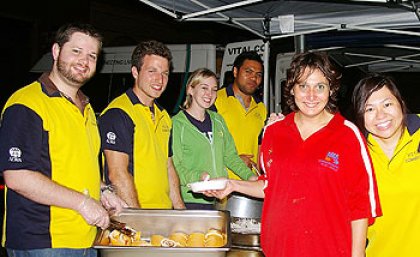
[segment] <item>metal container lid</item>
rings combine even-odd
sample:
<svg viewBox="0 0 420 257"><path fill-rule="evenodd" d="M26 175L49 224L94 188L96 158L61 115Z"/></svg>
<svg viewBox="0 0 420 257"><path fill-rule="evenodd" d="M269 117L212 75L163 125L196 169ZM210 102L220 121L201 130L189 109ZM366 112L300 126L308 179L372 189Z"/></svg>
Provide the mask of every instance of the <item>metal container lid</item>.
<svg viewBox="0 0 420 257"><path fill-rule="evenodd" d="M249 218L260 219L262 211L263 203L263 199L254 198L240 194L235 193L230 195L227 200L219 201L216 205L217 210L226 210L230 212L230 217Z"/></svg>

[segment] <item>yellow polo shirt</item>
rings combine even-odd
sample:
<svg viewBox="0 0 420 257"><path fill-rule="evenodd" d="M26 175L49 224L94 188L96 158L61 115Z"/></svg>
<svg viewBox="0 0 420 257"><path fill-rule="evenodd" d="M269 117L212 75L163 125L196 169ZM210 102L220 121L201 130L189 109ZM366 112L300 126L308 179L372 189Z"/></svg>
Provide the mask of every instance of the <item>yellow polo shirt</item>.
<svg viewBox="0 0 420 257"><path fill-rule="evenodd" d="M267 115L267 110L262 101L254 97L252 98L250 106L246 111L238 99L234 95L232 85L229 86L218 91L215 104L217 111L225 120L228 128L233 137L239 155L242 154L253 154L254 156L252 160L258 164L258 160L259 136L264 126ZM229 178L236 179L241 179L229 169Z"/></svg>
<svg viewBox="0 0 420 257"><path fill-rule="evenodd" d="M420 129L420 116L413 114L408 116L408 125L401 138L391 159L386 156L378 144L370 134L368 137L368 145L374 166L383 216L376 219L374 224L368 228L368 235L369 243L366 250L367 257L394 257L398 256L411 257L416 257L420 256L420 245L419 241L420 229Z"/></svg>
<svg viewBox="0 0 420 257"><path fill-rule="evenodd" d="M45 73L40 79L41 83L37 81L21 89L12 95L6 104L3 112L2 137L2 149L15 149L9 154L2 154L2 158L8 157L7 161L2 160L1 170L11 170L26 169L41 173L55 182L68 188L81 192L88 192L90 196L98 200L100 195L100 174L98 158L100 150L100 141L95 114L88 102L82 114L75 104L61 94ZM97 228L88 224L79 213L73 210L54 206L47 206L32 201L11 190L7 190L5 197L6 201L5 230L3 236L3 245L9 248L18 249L59 248L90 248L96 235Z"/></svg>
<svg viewBox="0 0 420 257"><path fill-rule="evenodd" d="M168 144L172 122L167 112L155 103L154 106L154 120L152 120L151 112L149 107L142 104L130 88L127 92L113 100L103 112L99 120L100 126L103 149L125 152L129 155L129 171L133 176L139 199L142 208L149 209L172 209L172 203L169 194L168 169L167 170L168 156ZM117 110L119 116L125 116L127 121L123 122L107 117L107 112L111 112ZM124 143L121 148L120 140L130 141ZM110 132L113 136L110 138Z"/></svg>

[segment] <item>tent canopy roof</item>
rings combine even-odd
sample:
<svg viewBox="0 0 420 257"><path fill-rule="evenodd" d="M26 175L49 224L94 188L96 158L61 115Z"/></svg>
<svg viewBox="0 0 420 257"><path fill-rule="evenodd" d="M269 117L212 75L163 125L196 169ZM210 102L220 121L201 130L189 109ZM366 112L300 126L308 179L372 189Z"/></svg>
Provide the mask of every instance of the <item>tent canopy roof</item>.
<svg viewBox="0 0 420 257"><path fill-rule="evenodd" d="M344 68L358 66L364 71L420 71L420 47L413 47L420 44L420 14L419 10L420 1L393 0L305 1L295 1L279 0L275 1L259 0L138 0L180 21L211 21L228 24L249 31L257 38L271 41L282 38L300 35L307 35L305 44L313 49L322 48L328 49L331 56ZM358 31L357 34L351 34L351 41L348 36L338 40L337 33Z"/></svg>
<svg viewBox="0 0 420 257"><path fill-rule="evenodd" d="M418 6L418 1L389 0L345 1L290 1L280 0L274 1L254 0L139 0L181 21L215 21L230 24L247 30L264 39L274 39L284 37L324 31L339 30L350 30L355 29L360 30L379 31L410 34L410 32L402 30L420 26ZM420 36L420 32L411 34Z"/></svg>

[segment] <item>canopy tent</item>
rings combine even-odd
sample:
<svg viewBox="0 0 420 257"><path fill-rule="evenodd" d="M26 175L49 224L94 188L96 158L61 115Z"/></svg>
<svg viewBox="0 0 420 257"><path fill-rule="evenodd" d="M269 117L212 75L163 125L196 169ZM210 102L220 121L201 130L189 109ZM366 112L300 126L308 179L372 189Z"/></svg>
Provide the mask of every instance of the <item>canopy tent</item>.
<svg viewBox="0 0 420 257"><path fill-rule="evenodd" d="M420 1L388 0L319 1L293 1L279 0L275 1L259 0L138 0L180 21L213 21L227 24L247 30L258 38L266 41L265 68L268 75L268 63L269 41L292 36L299 36L330 31L352 31L352 30L389 33L416 37L420 38L420 33L414 29L420 28ZM346 51L345 57L347 61L353 56L358 59L353 63L343 65L364 65L375 64L377 69L381 67L390 70L385 64L389 63L401 69L406 66L411 67L419 67L420 48L402 45L393 44L390 49L403 49L402 55L385 56L362 52L353 54L346 50L345 46L327 45L326 49L333 51ZM264 102L268 104L268 76L265 76L264 87ZM295 42L302 42L296 46L297 52L305 47L303 41L296 40ZM361 58L368 58L362 61Z"/></svg>
<svg viewBox="0 0 420 257"><path fill-rule="evenodd" d="M387 0L357 1L291 1L279 0L275 1L251 0L138 0L167 14L180 21L214 21L226 23L245 29L262 39L274 39L291 36L326 31L351 29L420 35L420 33L411 33L400 28L419 27L419 18L418 1Z"/></svg>

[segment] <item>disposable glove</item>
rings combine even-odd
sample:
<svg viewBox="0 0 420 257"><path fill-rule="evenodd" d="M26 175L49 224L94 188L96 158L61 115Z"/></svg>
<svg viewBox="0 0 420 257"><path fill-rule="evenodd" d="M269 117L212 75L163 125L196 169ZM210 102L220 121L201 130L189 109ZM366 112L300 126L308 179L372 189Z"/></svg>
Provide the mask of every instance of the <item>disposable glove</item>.
<svg viewBox="0 0 420 257"><path fill-rule="evenodd" d="M88 224L96 226L105 229L109 226L109 222L110 222L108 213L102 206L100 202L94 199L87 195L86 194L84 199L78 207L77 210L80 214L85 220Z"/></svg>
<svg viewBox="0 0 420 257"><path fill-rule="evenodd" d="M116 194L110 190L107 189L102 191L101 196L101 202L107 211L113 215L118 215L123 209L128 207L127 203L123 200Z"/></svg>

